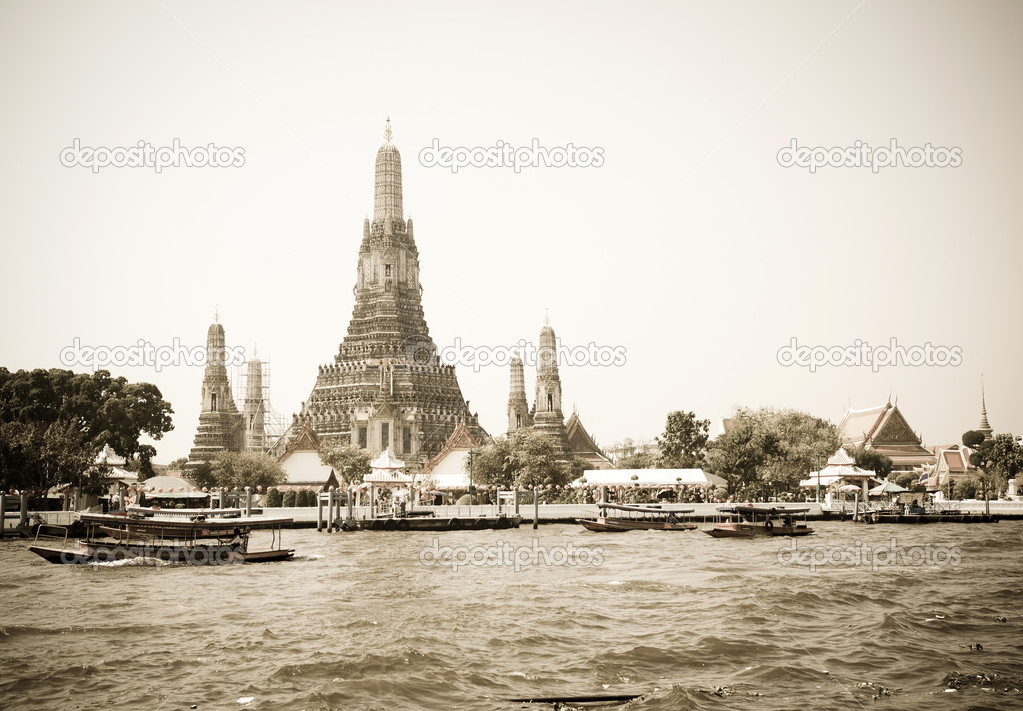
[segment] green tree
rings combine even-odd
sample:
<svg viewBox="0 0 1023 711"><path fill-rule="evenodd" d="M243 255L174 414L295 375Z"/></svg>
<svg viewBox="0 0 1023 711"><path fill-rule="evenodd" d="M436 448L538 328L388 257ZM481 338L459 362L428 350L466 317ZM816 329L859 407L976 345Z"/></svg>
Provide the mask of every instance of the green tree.
<svg viewBox="0 0 1023 711"><path fill-rule="evenodd" d="M366 451L353 445L336 440L330 440L324 445L319 454L321 461L327 466L331 467L337 475L341 487L346 488L353 484L361 483L366 475L370 474L370 456Z"/></svg>
<svg viewBox="0 0 1023 711"><path fill-rule="evenodd" d="M710 420L698 420L693 412L673 411L668 414L664 433L656 439L660 452L661 467L666 468L694 468L700 466L705 456Z"/></svg>
<svg viewBox="0 0 1023 711"><path fill-rule="evenodd" d="M290 489L283 494L282 506L290 508L296 506L297 496L296 491Z"/></svg>
<svg viewBox="0 0 1023 711"><path fill-rule="evenodd" d="M272 488L267 491L265 498L265 507L272 508L281 507L283 504L283 495L278 488Z"/></svg>
<svg viewBox="0 0 1023 711"><path fill-rule="evenodd" d="M254 489L258 486L267 487L280 485L286 481L287 476L282 467L274 457L265 454L250 452L238 453L227 451L222 451L217 453L209 463L210 468L209 476L215 486L241 489L248 486Z"/></svg>

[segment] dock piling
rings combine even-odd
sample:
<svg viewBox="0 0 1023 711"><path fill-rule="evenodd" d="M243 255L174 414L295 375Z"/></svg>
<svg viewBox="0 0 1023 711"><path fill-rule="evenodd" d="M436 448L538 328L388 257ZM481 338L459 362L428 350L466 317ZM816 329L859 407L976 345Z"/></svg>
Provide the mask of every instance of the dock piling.
<svg viewBox="0 0 1023 711"><path fill-rule="evenodd" d="M28 493L23 490L20 494L20 526L24 529L26 529L28 525Z"/></svg>
<svg viewBox="0 0 1023 711"><path fill-rule="evenodd" d="M6 495L0 491L0 538L4 537L6 525Z"/></svg>
<svg viewBox="0 0 1023 711"><path fill-rule="evenodd" d="M514 489L513 501L514 503L514 513L517 517L520 512L520 507L519 505L520 499L519 495L520 491L519 487L516 485Z"/></svg>
<svg viewBox="0 0 1023 711"><path fill-rule="evenodd" d="M539 500L537 487L535 485L533 488L533 507L534 511L533 524L533 530L537 530L538 526L538 505Z"/></svg>
<svg viewBox="0 0 1023 711"><path fill-rule="evenodd" d="M317 492L317 521L316 528L317 532L322 532L323 528L323 491L321 490Z"/></svg>

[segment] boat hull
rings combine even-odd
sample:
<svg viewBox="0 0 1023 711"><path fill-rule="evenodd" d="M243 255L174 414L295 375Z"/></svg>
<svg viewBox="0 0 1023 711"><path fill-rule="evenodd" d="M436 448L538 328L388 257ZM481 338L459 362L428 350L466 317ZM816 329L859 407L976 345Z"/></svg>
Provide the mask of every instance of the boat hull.
<svg viewBox="0 0 1023 711"><path fill-rule="evenodd" d="M624 519L605 518L575 520L589 530L599 532L620 532L634 530L652 530L681 531L694 530L698 528L697 524L687 523L675 523L664 521L648 521Z"/></svg>
<svg viewBox="0 0 1023 711"><path fill-rule="evenodd" d="M254 563L283 561L293 559L295 549L284 549L257 551L245 551L223 546L186 546L124 545L120 544L108 545L86 541L79 550L32 546L28 549L53 564L84 565L140 558L156 559L164 561L189 565L227 565L241 563Z"/></svg>
<svg viewBox="0 0 1023 711"><path fill-rule="evenodd" d="M751 538L761 536L798 536L809 535L813 533L813 529L805 526L785 526L779 525L768 527L763 525L735 524L717 524L714 528L703 531L714 538Z"/></svg>

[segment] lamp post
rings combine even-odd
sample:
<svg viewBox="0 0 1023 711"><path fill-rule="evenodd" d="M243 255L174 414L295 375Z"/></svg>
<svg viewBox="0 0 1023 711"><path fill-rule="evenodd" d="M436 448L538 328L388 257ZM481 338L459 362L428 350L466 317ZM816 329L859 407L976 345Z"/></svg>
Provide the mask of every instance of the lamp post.
<svg viewBox="0 0 1023 711"><path fill-rule="evenodd" d="M469 460L469 484L468 488L469 502L469 514L471 517L471 508L474 495L477 492L473 482L473 459L475 454L474 450L469 450L468 454Z"/></svg>
<svg viewBox="0 0 1023 711"><path fill-rule="evenodd" d="M817 503L820 503L820 455L817 453L816 458L817 471L816 472L817 476L816 493L816 497Z"/></svg>

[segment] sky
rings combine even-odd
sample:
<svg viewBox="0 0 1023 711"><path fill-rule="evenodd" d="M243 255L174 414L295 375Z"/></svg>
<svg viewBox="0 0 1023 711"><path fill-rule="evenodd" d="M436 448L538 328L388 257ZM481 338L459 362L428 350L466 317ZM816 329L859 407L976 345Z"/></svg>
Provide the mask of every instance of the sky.
<svg viewBox="0 0 1023 711"><path fill-rule="evenodd" d="M91 4L0 2L0 113L1 365L10 369L97 366L73 346L201 349L216 313L230 345L269 360L271 405L289 420L313 389L318 365L331 362L351 318L362 221L373 210L373 168L388 116L403 163L405 216L414 218L426 318L437 346L500 349L537 338L546 314L565 348L618 349L614 364L562 365L563 402L602 444L660 434L668 411L683 409L716 423L738 406L796 408L839 423L845 410L895 401L927 445L953 443L979 423L982 373L989 418L996 432L1023 432L1019 205L1023 79L1023 5L1013 2L650 2L478 3L172 2L156 0ZM180 356L176 364L109 367L113 374L156 384L174 409L174 430L157 443L159 464L188 454L198 422L203 369ZM587 147L601 154L600 165L447 168L419 159L425 147L531 147ZM76 142L88 148L184 146L230 148L230 166L100 167L85 154L64 151ZM463 394L491 435L505 431L509 368L465 362L456 367ZM871 365L845 357L863 344L898 348L916 364ZM890 149L894 140L903 163L865 165L863 144ZM812 368L788 356L809 354L843 361Z"/></svg>

